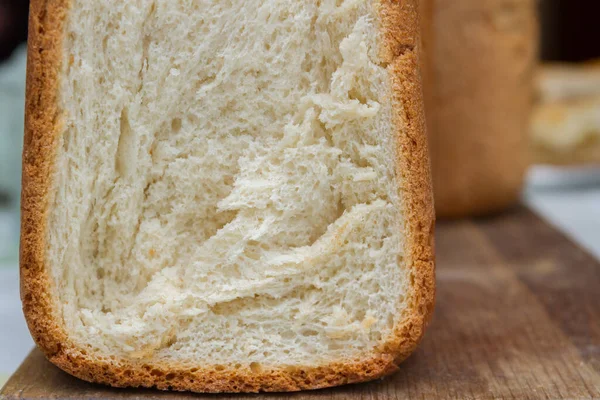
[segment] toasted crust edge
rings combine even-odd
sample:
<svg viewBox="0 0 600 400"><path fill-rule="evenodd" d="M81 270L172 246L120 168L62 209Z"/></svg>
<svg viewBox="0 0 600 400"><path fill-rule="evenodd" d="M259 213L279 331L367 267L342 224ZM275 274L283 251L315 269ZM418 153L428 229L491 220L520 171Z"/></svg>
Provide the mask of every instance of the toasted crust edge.
<svg viewBox="0 0 600 400"><path fill-rule="evenodd" d="M405 239L405 262L411 273L412 292L407 312L390 341L369 358L314 367L292 367L254 372L247 369L190 368L174 365L155 365L139 364L123 359L104 358L97 354L90 354L72 343L55 313L51 291L52 281L45 266L46 226L57 138L61 122L57 102L63 24L68 11L69 0L32 0L30 10L26 113L23 160L20 268L23 310L32 336L50 361L65 371L83 380L121 387L144 387L201 392L225 392L292 391L321 388L376 379L394 372L398 364L413 352L422 336L433 310L435 290L433 242L434 218L429 158L427 153L421 79L418 66L419 62L418 0L379 0L377 4L384 41L382 57L392 76L394 121L397 131L399 153L396 165L403 197L403 211L407 235Z"/></svg>

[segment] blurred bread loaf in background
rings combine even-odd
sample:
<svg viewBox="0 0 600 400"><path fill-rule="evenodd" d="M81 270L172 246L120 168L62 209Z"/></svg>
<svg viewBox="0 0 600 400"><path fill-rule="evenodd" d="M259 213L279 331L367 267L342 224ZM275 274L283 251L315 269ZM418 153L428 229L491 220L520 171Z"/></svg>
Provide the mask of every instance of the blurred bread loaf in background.
<svg viewBox="0 0 600 400"><path fill-rule="evenodd" d="M533 75L538 51L537 0L423 0L423 28L426 66L424 74L429 138L431 151L436 209L438 217L456 217L485 214L500 211L517 202L526 168L529 164L528 131L533 94Z"/></svg>
<svg viewBox="0 0 600 400"><path fill-rule="evenodd" d="M538 71L535 82L536 90L536 103L532 115L531 136L535 163L558 165L574 165L600 163L600 60L577 64L573 63L552 63L544 65Z"/></svg>

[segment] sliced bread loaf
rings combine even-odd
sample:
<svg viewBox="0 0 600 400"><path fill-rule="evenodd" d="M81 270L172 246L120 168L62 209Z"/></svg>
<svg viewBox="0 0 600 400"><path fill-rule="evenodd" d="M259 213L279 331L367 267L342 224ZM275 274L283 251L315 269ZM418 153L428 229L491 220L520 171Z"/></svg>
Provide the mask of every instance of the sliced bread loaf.
<svg viewBox="0 0 600 400"><path fill-rule="evenodd" d="M23 178L21 264L23 308L34 339L52 362L81 379L118 386L142 386L203 392L286 391L317 388L374 379L392 372L416 347L434 305L433 214L418 59L418 0L225 1L219 0L151 0L135 1L33 0L31 5L26 124Z"/></svg>

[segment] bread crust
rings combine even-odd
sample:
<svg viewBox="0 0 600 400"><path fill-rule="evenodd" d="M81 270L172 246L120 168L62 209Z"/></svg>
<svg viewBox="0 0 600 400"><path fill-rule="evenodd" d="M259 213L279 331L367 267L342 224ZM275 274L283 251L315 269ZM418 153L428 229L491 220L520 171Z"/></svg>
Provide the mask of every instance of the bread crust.
<svg viewBox="0 0 600 400"><path fill-rule="evenodd" d="M384 62L392 73L394 122L397 130L399 152L397 162L406 228L405 263L411 271L412 296L402 324L396 327L393 337L383 346L365 358L319 366L293 367L255 371L245 368L191 367L162 363L145 364L131 360L110 358L90 353L74 344L68 336L55 308L52 296L52 283L45 259L48 206L51 202L55 152L61 121L57 102L63 26L69 5L69 0L32 0L30 12L25 136L23 157L21 243L20 264L23 309L33 338L49 360L65 371L81 379L121 387L156 387L160 389L187 390L198 392L233 392L292 391L321 388L376 379L394 372L400 362L413 352L422 336L433 309L435 289L433 242L434 220L420 76L418 69L418 0L380 0L376 3L385 40L382 52Z"/></svg>

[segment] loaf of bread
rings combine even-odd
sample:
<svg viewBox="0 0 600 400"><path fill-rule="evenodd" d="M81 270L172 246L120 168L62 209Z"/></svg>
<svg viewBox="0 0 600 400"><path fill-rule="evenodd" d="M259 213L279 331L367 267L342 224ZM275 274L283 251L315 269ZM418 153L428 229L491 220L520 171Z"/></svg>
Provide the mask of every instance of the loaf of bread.
<svg viewBox="0 0 600 400"><path fill-rule="evenodd" d="M31 4L22 205L21 271L23 308L33 337L50 361L81 379L112 385L207 392L295 391L365 381L388 375L414 350L422 335L434 303L433 234L434 221L419 67L418 1L412 0L125 1L33 0Z"/></svg>
<svg viewBox="0 0 600 400"><path fill-rule="evenodd" d="M544 65L539 69L536 79L536 104L533 111L531 125L531 136L535 162L544 164L559 165L571 165L594 164L600 163L600 63L596 61L582 64L550 64Z"/></svg>
<svg viewBox="0 0 600 400"><path fill-rule="evenodd" d="M425 81L428 128L431 152L436 212L439 217L458 217L487 214L503 210L518 200L526 167L529 163L528 130L533 94L533 74L537 56L536 0L421 0L431 10L430 17L424 20L427 72Z"/></svg>

